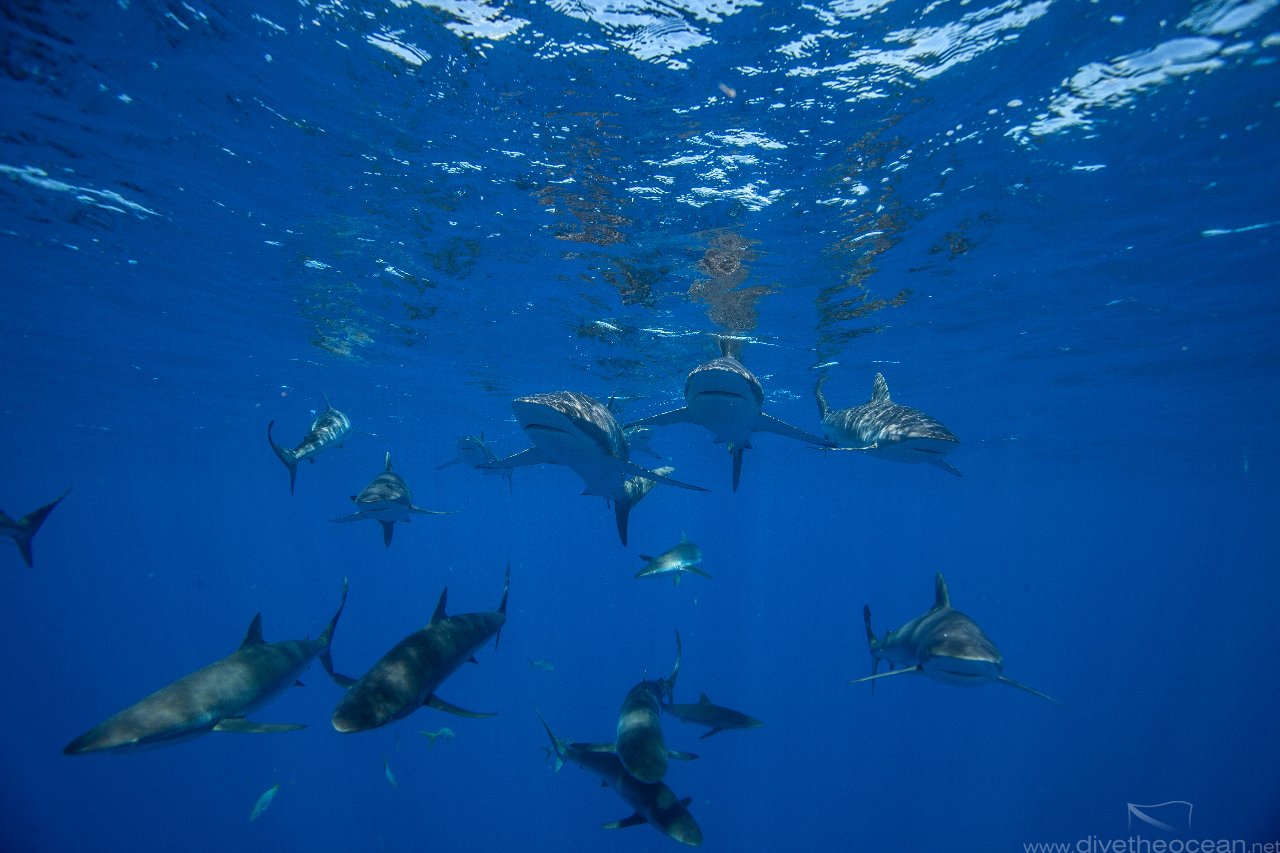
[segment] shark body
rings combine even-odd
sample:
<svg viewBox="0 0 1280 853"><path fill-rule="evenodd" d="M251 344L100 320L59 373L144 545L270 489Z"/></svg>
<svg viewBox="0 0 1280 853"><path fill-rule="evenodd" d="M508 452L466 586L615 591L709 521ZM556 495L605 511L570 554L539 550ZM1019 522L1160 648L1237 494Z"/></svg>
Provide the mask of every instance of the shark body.
<svg viewBox="0 0 1280 853"><path fill-rule="evenodd" d="M935 579L935 603L931 609L898 628L887 631L883 638L877 639L872 629L869 605L863 607L864 623L872 659L872 675L851 680L851 684L902 674L923 674L943 683L964 686L977 686L993 681L1005 684L1052 701L1057 700L1003 675L1003 659L995 645L971 617L951 607L947 586L942 574L938 573ZM888 672L876 674L880 660L888 661L890 668Z"/></svg>
<svg viewBox="0 0 1280 853"><path fill-rule="evenodd" d="M721 337L719 341L722 355L695 368L687 376L684 393L685 406L640 419L628 425L627 430L644 426L661 426L684 423L700 425L712 433L714 442L726 445L732 458L732 488L737 491L740 478L743 451L752 447L752 435L758 432L767 432L818 445L829 444L826 439L800 429L763 412L764 393L758 378L739 361L740 340Z"/></svg>
<svg viewBox="0 0 1280 853"><path fill-rule="evenodd" d="M621 426L606 406L588 395L569 391L518 397L512 405L517 421L534 446L508 457L485 464L481 468L506 469L535 464L558 464L567 466L583 480L585 487L582 494L603 496L614 508L617 529L622 545L627 543L627 527L630 510L649 489L628 482L637 478L695 491L706 491L699 487L678 481L640 466L630 460L628 442Z"/></svg>
<svg viewBox="0 0 1280 853"><path fill-rule="evenodd" d="M702 692L698 703L684 704L668 703L662 707L665 712L685 722L711 727L698 738L704 739L727 729L749 729L763 726L762 722L741 712L711 703L706 694Z"/></svg>
<svg viewBox="0 0 1280 853"><path fill-rule="evenodd" d="M330 520L337 522L351 522L369 519L377 521L382 527L384 544L389 547L393 537L394 523L399 522L410 522L413 514L452 514L448 512L424 509L414 505L410 489L401 476L392 469L391 456L387 451L384 462L384 471L376 476L360 493L350 497L359 509L354 513Z"/></svg>
<svg viewBox="0 0 1280 853"><path fill-rule="evenodd" d="M898 462L931 464L959 477L962 473L943 458L959 445L959 440L948 428L932 417L916 409L896 403L891 399L887 383L882 374L876 373L870 400L862 405L831 411L822 390L825 376L816 384L815 393L826 436L837 445L833 450L854 451Z"/></svg>
<svg viewBox="0 0 1280 853"><path fill-rule="evenodd" d="M328 648L346 599L347 585L344 580L341 604L318 639L263 642L260 613L254 617L239 650L153 693L79 736L63 749L67 755L146 748L181 741L213 731L250 732L280 732L304 728L302 724L260 724L244 718L293 684L314 658L319 657L328 672L333 670Z"/></svg>
<svg viewBox="0 0 1280 853"><path fill-rule="evenodd" d="M459 614L451 616L446 614L447 588L443 591L429 623L400 641L358 680L334 673L334 680L348 689L332 715L332 725L338 732L351 733L376 728L407 716L424 705L465 717L486 717L494 715L468 711L440 699L434 691L492 637L497 641L506 619L510 567L508 563L500 604L496 611Z"/></svg>
<svg viewBox="0 0 1280 853"><path fill-rule="evenodd" d="M291 495L294 491L298 463L304 459L314 463L316 455L325 449L332 446L340 447L351 426L350 421L346 415L333 407L326 399L326 409L317 416L307 434L295 448L291 449L276 443L272 436L273 421L269 422L267 432L269 443L276 455L289 471Z"/></svg>
<svg viewBox="0 0 1280 853"><path fill-rule="evenodd" d="M702 831L687 808L692 798L680 799L663 781L645 782L636 778L626 770L617 754L607 744L575 743L558 738L539 714L540 719L552 743L551 753L555 755L555 768L558 772L566 761L573 762L600 777L604 785L612 788L635 810L629 817L603 824L604 828L611 829L622 828L647 823L668 837L688 846L699 846L702 842Z"/></svg>

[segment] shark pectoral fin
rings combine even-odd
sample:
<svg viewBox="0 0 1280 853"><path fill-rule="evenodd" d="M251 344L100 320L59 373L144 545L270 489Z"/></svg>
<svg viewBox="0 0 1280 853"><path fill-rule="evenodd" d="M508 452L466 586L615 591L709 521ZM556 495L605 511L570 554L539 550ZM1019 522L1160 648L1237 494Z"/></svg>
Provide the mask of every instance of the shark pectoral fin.
<svg viewBox="0 0 1280 853"><path fill-rule="evenodd" d="M426 509L410 505L410 511L412 512L422 514L434 514L438 515L453 514L457 513L454 511L439 511Z"/></svg>
<svg viewBox="0 0 1280 853"><path fill-rule="evenodd" d="M649 822L638 812L637 812L626 818L602 824L602 828L609 829L617 829L640 825Z"/></svg>
<svg viewBox="0 0 1280 853"><path fill-rule="evenodd" d="M1002 683L1019 689L1039 697L1061 705L1062 703L1058 700L1041 692L1008 677L1001 675L995 679Z"/></svg>
<svg viewBox="0 0 1280 853"><path fill-rule="evenodd" d="M934 460L934 464L946 471L958 477L963 477L963 474L955 467L941 458Z"/></svg>
<svg viewBox="0 0 1280 853"><path fill-rule="evenodd" d="M688 566L683 570L689 573L694 574L710 579L712 576L702 569L695 566Z"/></svg>
<svg viewBox="0 0 1280 853"><path fill-rule="evenodd" d="M482 469L507 469L524 466L540 464L549 462L540 447L535 446L505 458L483 463L475 467Z"/></svg>
<svg viewBox="0 0 1280 853"><path fill-rule="evenodd" d="M293 686L300 687L305 687L306 685L299 679L298 679L294 681Z"/></svg>
<svg viewBox="0 0 1280 853"><path fill-rule="evenodd" d="M300 730L307 727L303 724L279 724L259 723L239 717L225 718L213 727L213 731L240 733L274 733Z"/></svg>
<svg viewBox="0 0 1280 853"><path fill-rule="evenodd" d="M689 490L702 491L708 491L705 488L670 478L644 468L628 460L618 460L628 474L672 486Z"/></svg>
<svg viewBox="0 0 1280 853"><path fill-rule="evenodd" d="M351 522L363 520L366 516L361 512L357 512L348 515L336 518L330 519L331 522Z"/></svg>
<svg viewBox="0 0 1280 853"><path fill-rule="evenodd" d="M467 710L441 699L432 693L423 704L440 711L467 718L485 718L496 716L496 712L492 713L476 712Z"/></svg>
<svg viewBox="0 0 1280 853"><path fill-rule="evenodd" d="M879 679L906 674L920 674L924 671L918 666L914 666L889 671L859 678L849 680L848 683L853 684L867 682L872 682Z"/></svg>
<svg viewBox="0 0 1280 853"><path fill-rule="evenodd" d="M818 449L830 451L851 452L876 452L879 448L877 442L872 444L859 447L824 446Z"/></svg>
<svg viewBox="0 0 1280 853"><path fill-rule="evenodd" d="M752 430L758 432L768 432L825 447L831 443L829 439L802 430L768 414L760 412L752 426Z"/></svg>
<svg viewBox="0 0 1280 853"><path fill-rule="evenodd" d="M581 752L585 752L611 754L616 754L616 743L578 743L574 745L577 750Z"/></svg>
<svg viewBox="0 0 1280 853"><path fill-rule="evenodd" d="M668 757L676 760L689 761L696 760L699 755L691 753L674 750L668 750Z"/></svg>
<svg viewBox="0 0 1280 853"><path fill-rule="evenodd" d="M689 416L689 407L681 407L676 409L634 421L626 425L623 429L628 429L634 426L661 426L692 422Z"/></svg>
<svg viewBox="0 0 1280 853"><path fill-rule="evenodd" d="M717 725L713 727L703 734L699 736L699 739L705 739L720 732L724 730L722 727Z"/></svg>

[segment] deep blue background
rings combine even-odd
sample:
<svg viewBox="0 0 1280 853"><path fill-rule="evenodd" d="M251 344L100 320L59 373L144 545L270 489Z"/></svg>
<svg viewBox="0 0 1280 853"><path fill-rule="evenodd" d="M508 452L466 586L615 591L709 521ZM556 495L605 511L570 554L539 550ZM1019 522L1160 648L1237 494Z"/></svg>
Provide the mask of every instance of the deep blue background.
<svg viewBox="0 0 1280 853"><path fill-rule="evenodd" d="M677 18L713 40L653 62L626 53L644 33L536 5L505 9L533 22L505 40L454 34L440 9L279 4L17 5L6 12L1 165L0 506L15 517L73 487L36 539L33 571L6 544L0 630L6 687L0 715L0 846L6 850L673 849L651 829L600 830L630 810L576 767L552 775L535 705L562 737L608 741L621 697L636 680L670 671L677 628L685 642L677 699L710 698L765 720L765 728L697 741L700 729L668 720L667 741L702 757L672 766L666 781L691 804L710 850L1020 850L1024 842L1127 836L1126 804L1192 801L1195 837L1276 840L1280 750L1274 730L1280 456L1268 436L1279 415L1277 13L1267 4L904 6L840 17L841 4L718 8L718 23L696 3L633 8L657 24ZM702 494L657 487L632 514L630 548L618 545L610 511L563 468L519 469L513 486L447 462L456 436L482 431L503 456L528 446L509 413L514 395L568 388L617 399L625 418L660 411L678 397L685 372L714 353L704 306L688 300L712 228L755 241L747 285L768 285L744 360L765 382L768 412L814 430L813 365L835 360L825 391L835 407L863 402L879 369L898 400L938 416L963 440L951 459L965 478L760 436L733 494L727 455L694 427L661 430L653 443ZM315 635L332 613L344 575L352 592L333 647L339 668L357 674L428 617L444 584L452 613L495 607L506 562L513 564L509 620L501 640L440 689L446 700L500 716L466 721L427 709L381 731L341 737L327 723L340 691L318 669L254 718L310 727L280 736L216 735L140 754L65 758L60 749L77 734L152 690L232 651L259 610L268 640ZM869 667L859 609L868 602L879 632L928 608L934 571L1004 652L1007 674L1062 700L1060 707L999 685L964 691L917 678L850 687ZM1033 137L1022 131L1091 63L1110 64L1178 38L1213 38L1215 64L1145 82L1125 101L1092 106L1091 123ZM375 524L332 525L390 452L421 506L458 512L401 525L387 550ZM263 434L273 418L280 440L299 439L327 395L355 425L346 446L300 468L295 497ZM703 548L712 580L637 582L638 555L668 548L684 532ZM971 34L905 73L851 59L913 43L906 30L950 24ZM655 274L649 300L624 301L606 275L628 266ZM412 68L365 38L394 30L432 58ZM890 300L909 287L904 304L837 321L829 302ZM1238 12L1239 29L1210 33L1187 20L1206 9ZM984 41L975 23L1020 10L1031 18ZM620 233L609 246L565 240L586 221ZM732 199L746 184L781 194L767 206ZM264 816L247 821L258 794L283 786ZM746 130L785 148L726 142ZM431 750L418 730L454 729ZM809 33L805 56L779 50Z"/></svg>

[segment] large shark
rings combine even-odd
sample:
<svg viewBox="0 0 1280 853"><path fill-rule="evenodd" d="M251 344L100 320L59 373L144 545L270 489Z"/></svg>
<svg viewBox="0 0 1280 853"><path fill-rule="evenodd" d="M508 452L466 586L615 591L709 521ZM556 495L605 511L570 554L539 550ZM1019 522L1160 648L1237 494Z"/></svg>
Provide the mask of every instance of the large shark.
<svg viewBox="0 0 1280 853"><path fill-rule="evenodd" d="M391 454L387 451L384 462L384 471L376 476L359 494L350 497L358 508L357 512L330 520L336 522L349 522L371 519L382 525L384 545L390 546L393 537L394 523L399 522L409 523L413 513L424 514L451 514L451 512L424 509L413 505L411 492L403 478L392 469Z"/></svg>
<svg viewBox="0 0 1280 853"><path fill-rule="evenodd" d="M69 493L70 488L57 499L15 520L0 510L0 536L7 536L13 539L28 567L33 567L31 543L34 536L50 513Z"/></svg>
<svg viewBox="0 0 1280 853"><path fill-rule="evenodd" d="M935 604L929 611L894 630L888 630L882 639L877 639L872 629L869 606L864 606L863 615L872 661L872 675L848 682L858 683L901 674L923 674L943 683L966 686L976 686L992 681L1000 682L1054 702L1058 700L1002 675L1003 659L995 645L969 616L951 607L947 586L942 574L938 573L935 580ZM889 661L890 669L887 673L875 673L881 660Z"/></svg>
<svg viewBox="0 0 1280 853"><path fill-rule="evenodd" d="M456 464L464 464L477 469L485 474L502 476L507 480L510 490L513 482L512 469L483 468L488 463L495 462L498 458L485 441L483 433L476 435L470 435L459 437L456 441L456 450L454 458L437 466L436 470L440 470Z"/></svg>
<svg viewBox="0 0 1280 853"><path fill-rule="evenodd" d="M447 586L443 591L429 623L400 641L358 680L334 673L334 681L349 688L333 712L332 725L339 732L348 733L369 730L405 717L424 705L465 717L488 717L494 714L472 712L450 704L436 695L435 691L462 663L475 660L473 654L493 636L496 645L506 618L510 569L508 564L500 603L496 611L446 615Z"/></svg>
<svg viewBox="0 0 1280 853"><path fill-rule="evenodd" d="M671 699L680 664L681 650L680 637L676 632L677 658L670 676L664 679L643 680L631 688L625 696L619 711L614 749L627 772L641 782L658 782L666 775L669 758L694 759L695 755L670 750L667 746L661 729L660 713L662 701Z"/></svg>
<svg viewBox="0 0 1280 853"><path fill-rule="evenodd" d="M638 420L628 425L627 429L648 425L657 426L684 423L701 425L713 433L715 443L725 443L732 457L732 485L735 492L739 483L743 450L752 448L751 437L754 432L768 432L817 445L828 445L826 439L800 429L762 412L764 393L758 378L738 360L742 339L721 337L719 341L721 356L698 366L688 374L685 387L685 406Z"/></svg>
<svg viewBox="0 0 1280 853"><path fill-rule="evenodd" d="M700 487L684 483L643 468L630 460L628 443L622 428L606 406L589 396L571 390L516 398L512 405L517 420L534 446L511 456L478 467L499 469L538 464L561 464L571 468L585 483L583 495L601 495L614 506L617 528L622 544L627 543L627 522L630 510L643 494L627 487L628 480L638 477L685 489L706 491Z"/></svg>
<svg viewBox="0 0 1280 853"><path fill-rule="evenodd" d="M700 828L687 808L692 798L679 799L664 782L642 782L627 772L617 754L606 744L574 743L557 738L539 712L539 717L551 741L556 771L560 770L565 761L570 761L599 776L605 786L612 787L636 811L626 818L604 824L604 828L613 829L648 823L668 837L690 846L698 846L703 842Z"/></svg>
<svg viewBox="0 0 1280 853"><path fill-rule="evenodd" d="M332 407L326 397L326 409L317 416L308 433L293 450L276 443L272 436L273 420L269 423L267 433L269 442L276 455L289 471L291 493L293 495L298 461L305 459L314 463L316 454L330 446L342 446L342 441L349 431L351 426L349 419L345 414Z"/></svg>
<svg viewBox="0 0 1280 853"><path fill-rule="evenodd" d="M702 734L698 739L704 739L727 729L745 729L763 727L762 722L741 712L711 703L706 694L701 692L698 703L686 704L668 703L662 707L665 712L685 722L701 725L710 726L709 730Z"/></svg>
<svg viewBox="0 0 1280 853"><path fill-rule="evenodd" d="M825 435L838 446L832 450L855 451L899 462L933 464L959 477L961 473L943 458L959 444L959 440L947 427L923 412L894 402L890 396L888 385L882 374L876 373L870 400L862 405L838 410L830 410L822 390L826 377L819 378L815 392Z"/></svg>
<svg viewBox="0 0 1280 853"><path fill-rule="evenodd" d="M683 573L695 574L708 578L712 577L699 566L703 559L702 550L683 533L679 543L655 557L641 554L640 559L646 562L645 566L636 573L635 578L662 576L671 576L677 586Z"/></svg>
<svg viewBox="0 0 1280 853"><path fill-rule="evenodd" d="M246 720L246 716L293 684L316 656L331 674L330 642L347 597L347 583L344 579L341 603L319 638L266 643L262 637L261 614L255 616L238 651L176 681L118 713L75 739L63 749L66 755L135 749L172 743L214 731L260 733L289 731L304 728L302 724L264 724Z"/></svg>

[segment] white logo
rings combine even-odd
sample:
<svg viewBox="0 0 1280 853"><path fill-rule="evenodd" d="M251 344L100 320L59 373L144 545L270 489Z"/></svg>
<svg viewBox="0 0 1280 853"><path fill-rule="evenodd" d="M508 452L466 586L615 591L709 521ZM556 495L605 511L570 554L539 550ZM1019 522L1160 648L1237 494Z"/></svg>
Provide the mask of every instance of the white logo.
<svg viewBox="0 0 1280 853"><path fill-rule="evenodd" d="M1176 833L1190 832L1192 804L1186 801L1170 801L1162 803L1147 805L1128 803L1128 829L1132 832L1134 819L1147 825L1167 832Z"/></svg>

